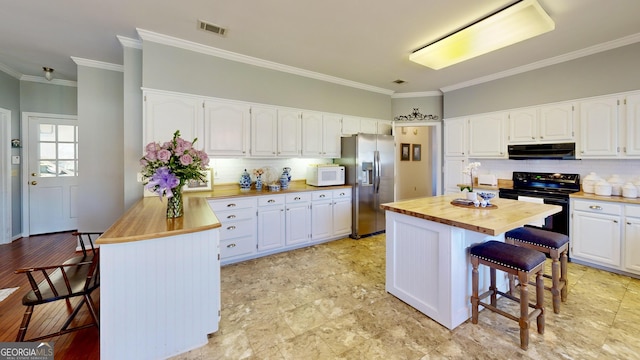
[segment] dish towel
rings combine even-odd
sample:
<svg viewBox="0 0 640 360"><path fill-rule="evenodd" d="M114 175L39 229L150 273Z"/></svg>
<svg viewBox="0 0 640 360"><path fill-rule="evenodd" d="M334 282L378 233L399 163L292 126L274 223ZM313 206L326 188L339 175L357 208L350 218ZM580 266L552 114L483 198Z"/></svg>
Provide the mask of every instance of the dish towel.
<svg viewBox="0 0 640 360"><path fill-rule="evenodd" d="M540 198L531 197L525 196L518 196L518 201L530 202L533 203L544 204L544 199ZM540 227L543 227L545 223L544 218L528 224L529 225Z"/></svg>

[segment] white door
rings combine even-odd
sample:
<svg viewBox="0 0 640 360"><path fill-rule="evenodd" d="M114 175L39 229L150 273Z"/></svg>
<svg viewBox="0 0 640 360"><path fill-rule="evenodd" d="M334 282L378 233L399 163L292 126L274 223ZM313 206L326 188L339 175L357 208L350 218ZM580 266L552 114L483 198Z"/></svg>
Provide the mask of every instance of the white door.
<svg viewBox="0 0 640 360"><path fill-rule="evenodd" d="M78 128L76 119L64 118L29 116L28 121L29 130L28 159L28 215L29 226L28 231L30 235L71 230L77 229L78 154Z"/></svg>

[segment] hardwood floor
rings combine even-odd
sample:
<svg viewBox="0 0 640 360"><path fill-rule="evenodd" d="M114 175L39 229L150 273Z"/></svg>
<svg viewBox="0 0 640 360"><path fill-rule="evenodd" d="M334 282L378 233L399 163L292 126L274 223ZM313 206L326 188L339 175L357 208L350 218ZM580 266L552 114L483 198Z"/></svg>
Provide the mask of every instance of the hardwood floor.
<svg viewBox="0 0 640 360"><path fill-rule="evenodd" d="M35 236L16 240L10 244L0 245L0 289L18 287L20 288L0 303L0 342L14 342L25 310L22 304L22 298L30 289L27 278L24 274L14 274L15 270L23 267L53 265L60 264L75 254L76 238L69 232ZM54 343L54 359L76 360L85 359L100 359L99 330L94 327L43 340ZM27 339L58 330L71 312L65 301L57 301L53 303L36 306L27 333ZM90 315L84 305L71 326L83 324L90 322ZM92 294L99 312L99 289ZM80 299L73 299L71 304L75 305Z"/></svg>

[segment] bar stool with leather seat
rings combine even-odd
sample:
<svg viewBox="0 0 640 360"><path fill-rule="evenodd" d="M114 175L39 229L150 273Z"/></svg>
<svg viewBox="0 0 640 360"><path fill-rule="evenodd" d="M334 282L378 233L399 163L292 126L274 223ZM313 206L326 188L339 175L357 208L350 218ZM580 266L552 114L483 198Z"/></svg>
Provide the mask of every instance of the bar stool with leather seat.
<svg viewBox="0 0 640 360"><path fill-rule="evenodd" d="M569 239L567 235L533 227L526 226L509 231L505 233L505 242L539 251L549 255L552 261L551 268L551 275L544 274L545 277L551 279L552 283L551 287L545 286L545 290L549 290L552 294L554 313L558 314L560 311L560 303L566 301L568 291L567 270ZM511 289L515 288L514 276L509 276Z"/></svg>
<svg viewBox="0 0 640 360"><path fill-rule="evenodd" d="M544 334L544 292L543 273L546 256L538 251L496 241L487 241L470 248L470 259L472 266L472 294L471 298L472 310L472 324L478 324L479 305L519 323L520 331L520 347L524 350L528 349L530 321L535 317L537 324L537 330L539 334ZM519 299L507 293L498 290L496 283L496 269L518 277L521 283ZM497 308L497 295L520 303L520 315L516 316ZM479 265L489 266L490 272L490 283L489 290L479 295L479 274L478 269ZM528 288L529 280L535 273L536 280L536 305L529 304L529 292ZM490 303L481 302L482 300L490 296ZM529 307L534 308L530 313Z"/></svg>

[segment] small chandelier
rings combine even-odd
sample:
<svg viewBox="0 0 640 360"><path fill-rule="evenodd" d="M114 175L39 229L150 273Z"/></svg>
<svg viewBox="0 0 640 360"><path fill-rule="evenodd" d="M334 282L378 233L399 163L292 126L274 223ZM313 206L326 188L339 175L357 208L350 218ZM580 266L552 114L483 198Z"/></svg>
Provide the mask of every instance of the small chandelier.
<svg viewBox="0 0 640 360"><path fill-rule="evenodd" d="M436 115L426 115L419 112L419 108L413 108L413 112L408 115L404 115L396 116L394 119L397 121L414 121L433 120L437 120L440 118Z"/></svg>
<svg viewBox="0 0 640 360"><path fill-rule="evenodd" d="M43 67L44 75L47 80L50 81L53 79L53 75L54 69L52 68L47 67Z"/></svg>

